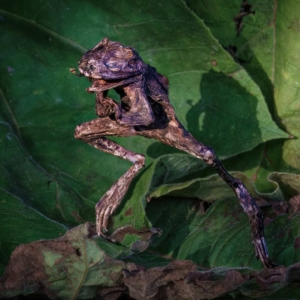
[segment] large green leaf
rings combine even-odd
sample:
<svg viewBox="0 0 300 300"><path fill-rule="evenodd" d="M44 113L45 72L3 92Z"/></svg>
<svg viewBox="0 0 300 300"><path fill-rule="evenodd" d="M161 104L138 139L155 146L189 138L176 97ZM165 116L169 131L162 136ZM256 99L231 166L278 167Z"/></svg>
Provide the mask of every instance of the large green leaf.
<svg viewBox="0 0 300 300"><path fill-rule="evenodd" d="M248 221L233 192L219 176L215 175L205 178L197 178L201 167L199 160L183 155L162 156L158 161L155 161L152 165L141 177L138 183L133 186L131 196L126 197L126 202L119 213L113 219L115 224L121 224L129 229L122 229L122 234L118 234L118 240L129 246L126 234L132 235L131 225L140 231L144 228L139 226L140 222L133 222L145 206L147 215L153 226L163 229L162 237L156 239L153 250L158 253L180 259L190 259L205 267L231 266L229 267L246 266L259 269L262 265L256 260L250 238L250 229ZM266 228L266 235L270 250L270 256L278 263L286 266L299 261L300 252L293 242L300 234L298 226L299 216L292 208L294 204L290 204L290 214L286 214L284 210L277 214L279 204L287 205L288 200L300 193L299 176L295 174L279 173L270 173L269 180L273 186L273 191L269 193L261 193L257 190L252 181L240 173L234 173L235 177L242 179L252 196L264 205L268 204L265 213L267 219L273 220ZM136 203L138 198L143 205L137 210ZM193 174L194 179L188 181L187 174ZM148 184L144 185L146 177ZM265 199L262 203L260 199Z"/></svg>
<svg viewBox="0 0 300 300"><path fill-rule="evenodd" d="M297 117L297 70L294 63L298 47L297 32L297 7L288 2L253 1L257 14L245 17L245 26L239 37L235 36L233 18L238 12L241 1L222 2L186 1L166 1L159 4L149 1L50 1L22 1L14 2L3 0L0 5L0 30L2 39L0 61L0 166L1 170L0 183L0 271L4 270L11 252L18 245L39 239L59 237L70 228L86 221L94 221L94 205L115 180L129 168L129 164L73 139L73 130L77 124L94 118L93 97L84 92L89 83L70 74L69 67L75 67L82 54L106 36L135 48L144 60L170 79L170 97L180 120L197 139L214 147L218 155L224 158L238 155L225 163L232 169L243 171L267 191L266 177L270 171L298 171L298 140L282 141L289 136L274 123L272 119L294 136L298 136ZM147 155L147 170L137 178L112 220L110 229L122 244L119 248L100 241L102 248L112 256L133 257L143 265L154 266L167 265L164 256L183 259L191 259L208 267L219 266L261 268L255 260L249 233L248 222L231 191L215 176L204 178L203 163L184 155L164 156L150 164L155 157L177 151L153 141L141 138L114 139L127 148ZM266 230L271 256L279 263L290 265L298 260L297 228L298 218L297 213L276 217ZM267 199L271 203L292 197L299 193L297 175L272 173L270 177L269 194L260 194L243 174L239 174L255 197ZM221 46L238 45L238 56L245 59L252 57L251 62L241 67ZM151 226L162 227L165 233L155 240L149 253L131 255L147 248L157 233ZM197 212L197 205L190 197L202 198L204 207ZM149 195L161 197L147 205ZM207 203L213 203L204 214ZM243 243L237 247L235 243L242 239ZM159 252L157 257L151 251Z"/></svg>
<svg viewBox="0 0 300 300"><path fill-rule="evenodd" d="M148 215L154 226L162 228L164 233L157 242L155 250L165 255L170 255L179 259L190 259L205 267L230 266L250 266L254 268L260 268L260 262L256 262L250 239L250 230L248 220L228 186L216 175L203 179L197 179L179 184L166 184L161 186L153 192L151 196L158 197L165 195L169 196L153 200L147 208ZM299 176L290 174L271 174L270 178L277 187L272 194L259 194L255 189L252 182L241 174L235 173L236 178L241 178L256 199L268 199L275 207L270 210L265 210L265 217L272 217L272 222L266 226L265 231L271 256L277 263L288 266L300 260L300 251L295 247L294 242L300 234L298 224L300 220L298 214L286 214L284 209L279 216L274 220L276 209L281 201L299 193Z"/></svg>
<svg viewBox="0 0 300 300"><path fill-rule="evenodd" d="M228 156L251 149L261 142L286 136L271 120L261 92L246 72L228 55L199 18L192 13L181 1L170 1L161 6L142 1L133 1L128 3L107 1L100 3L90 1L86 3L61 1L47 2L21 1L16 4L2 0L0 8L2 21L0 25L2 41L0 67L3 74L0 79L1 96L1 168L3 172L1 187L4 192L3 197L8 194L55 222L73 226L85 220L94 221L94 205L115 180L128 169L130 164L98 151L72 138L75 125L94 118L93 97L83 91L89 82L71 75L67 70L75 65L84 51L92 46L105 36L135 47L144 59L170 78L171 86L170 96L181 120L195 136L215 147L219 155ZM121 144L135 151L147 154L148 160L170 150L146 139L138 138L120 139ZM139 227L144 226L146 217L142 211L138 216L141 220ZM133 5L140 14L131 10ZM2 243L8 243L4 235Z"/></svg>
<svg viewBox="0 0 300 300"><path fill-rule="evenodd" d="M285 141L273 141L257 148L256 151L241 156L231 161L227 165L232 168L245 171L263 186L263 182L270 171L284 171L299 172L300 164L298 155L300 145L299 138L299 108L298 93L300 88L298 79L300 75L297 65L297 60L300 46L298 37L299 33L299 22L298 13L300 3L292 1L264 1L256 0L250 1L256 14L247 16L243 20L244 25L240 35L236 35L233 19L239 12L239 7L242 1L236 0L228 2L223 0L214 2L208 1L194 1L186 0L187 5L210 29L212 33L224 47L237 46L236 57L249 62L243 64L244 67L260 88L264 96L275 122L290 133L291 137L296 137ZM247 165L236 162L248 160Z"/></svg>

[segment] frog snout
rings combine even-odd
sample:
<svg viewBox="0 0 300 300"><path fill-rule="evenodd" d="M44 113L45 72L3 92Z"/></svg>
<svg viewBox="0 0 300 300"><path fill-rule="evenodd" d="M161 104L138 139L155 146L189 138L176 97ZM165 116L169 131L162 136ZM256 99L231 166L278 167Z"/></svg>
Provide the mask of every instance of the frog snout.
<svg viewBox="0 0 300 300"><path fill-rule="evenodd" d="M87 77L89 77L101 79L101 77L97 71L97 67L92 63L88 62L90 61L81 60L83 61L79 61L78 66L78 70L79 68L80 73Z"/></svg>

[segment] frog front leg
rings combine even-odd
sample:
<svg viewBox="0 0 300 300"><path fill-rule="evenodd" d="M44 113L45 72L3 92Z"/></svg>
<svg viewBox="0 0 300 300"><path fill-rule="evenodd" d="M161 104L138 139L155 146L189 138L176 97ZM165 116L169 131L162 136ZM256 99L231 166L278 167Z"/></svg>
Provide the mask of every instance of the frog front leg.
<svg viewBox="0 0 300 300"><path fill-rule="evenodd" d="M96 92L96 114L100 117L104 117L110 115L114 115L115 120L119 125L126 126L147 126L154 122L155 118L153 112L146 95L144 90L143 81L142 77L140 81L136 80L132 82L132 78L129 85L127 81L125 86L121 88L117 89L117 85L112 83L108 84L104 81L100 80L94 80L92 87L86 89L91 93ZM112 99L106 96L108 90L112 85L115 86L116 91L128 99L127 104L130 108L127 110L121 109L121 104L119 104Z"/></svg>

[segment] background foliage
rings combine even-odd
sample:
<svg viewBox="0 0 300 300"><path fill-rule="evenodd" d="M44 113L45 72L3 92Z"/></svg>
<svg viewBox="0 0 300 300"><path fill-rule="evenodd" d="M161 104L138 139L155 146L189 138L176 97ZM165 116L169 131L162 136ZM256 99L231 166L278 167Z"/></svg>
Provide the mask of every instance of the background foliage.
<svg viewBox="0 0 300 300"><path fill-rule="evenodd" d="M237 36L233 19L239 12L241 1L172 0L163 2L134 0L78 1L22 1L14 2L2 0L0 6L0 75L0 268L2 274L10 256L16 246L38 240L59 237L72 228L87 221L94 222L94 205L105 192L129 167L129 163L99 151L73 138L73 131L76 125L94 118L94 96L84 92L90 82L69 73L69 67L75 67L82 54L105 37L135 48L146 62L152 65L170 80L170 98L182 123L199 140L213 147L230 171L241 171L235 175L242 178L256 199L266 206L265 213L271 223L265 228L271 258L287 267L299 261L299 252L297 243L299 218L294 200L288 207L288 201L299 194L300 145L299 140L299 71L298 64L300 22L298 15L300 4L292 0L283 1L251 0L255 14L245 17L243 30ZM205 268L226 267L245 267L258 270L262 265L255 258L250 239L248 222L233 194L211 170L207 170L200 161L155 141L138 137L113 139L128 149L147 155L147 168L137 178L111 222L111 233L122 226L127 230L115 232L121 245L115 247L100 241L101 246L111 257L128 258L130 253L147 248L149 240L140 243L140 232L155 226L163 229L163 236L155 239L147 251L135 256L135 262L149 267L165 265L169 259L189 259ZM233 45L238 48L233 58L227 50ZM285 210L275 210L279 201L284 202Z"/></svg>

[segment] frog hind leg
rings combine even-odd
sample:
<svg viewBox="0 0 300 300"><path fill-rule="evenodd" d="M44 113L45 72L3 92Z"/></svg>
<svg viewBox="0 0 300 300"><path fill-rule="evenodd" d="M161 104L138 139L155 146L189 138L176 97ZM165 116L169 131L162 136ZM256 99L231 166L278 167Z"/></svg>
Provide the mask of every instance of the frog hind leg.
<svg viewBox="0 0 300 300"><path fill-rule="evenodd" d="M95 206L96 214L96 230L98 235L107 238L105 234L107 231L107 227L109 218L120 204L130 185L133 179L144 165L145 157L141 155L128 150L105 137L106 135L125 136L135 135L133 127L128 127L120 126L116 121L112 120L108 117L104 118L98 118L88 122L83 123L77 126L75 130L75 138L83 141L91 145L97 149L124 159L128 160L133 163L129 170L119 178L103 196Z"/></svg>

